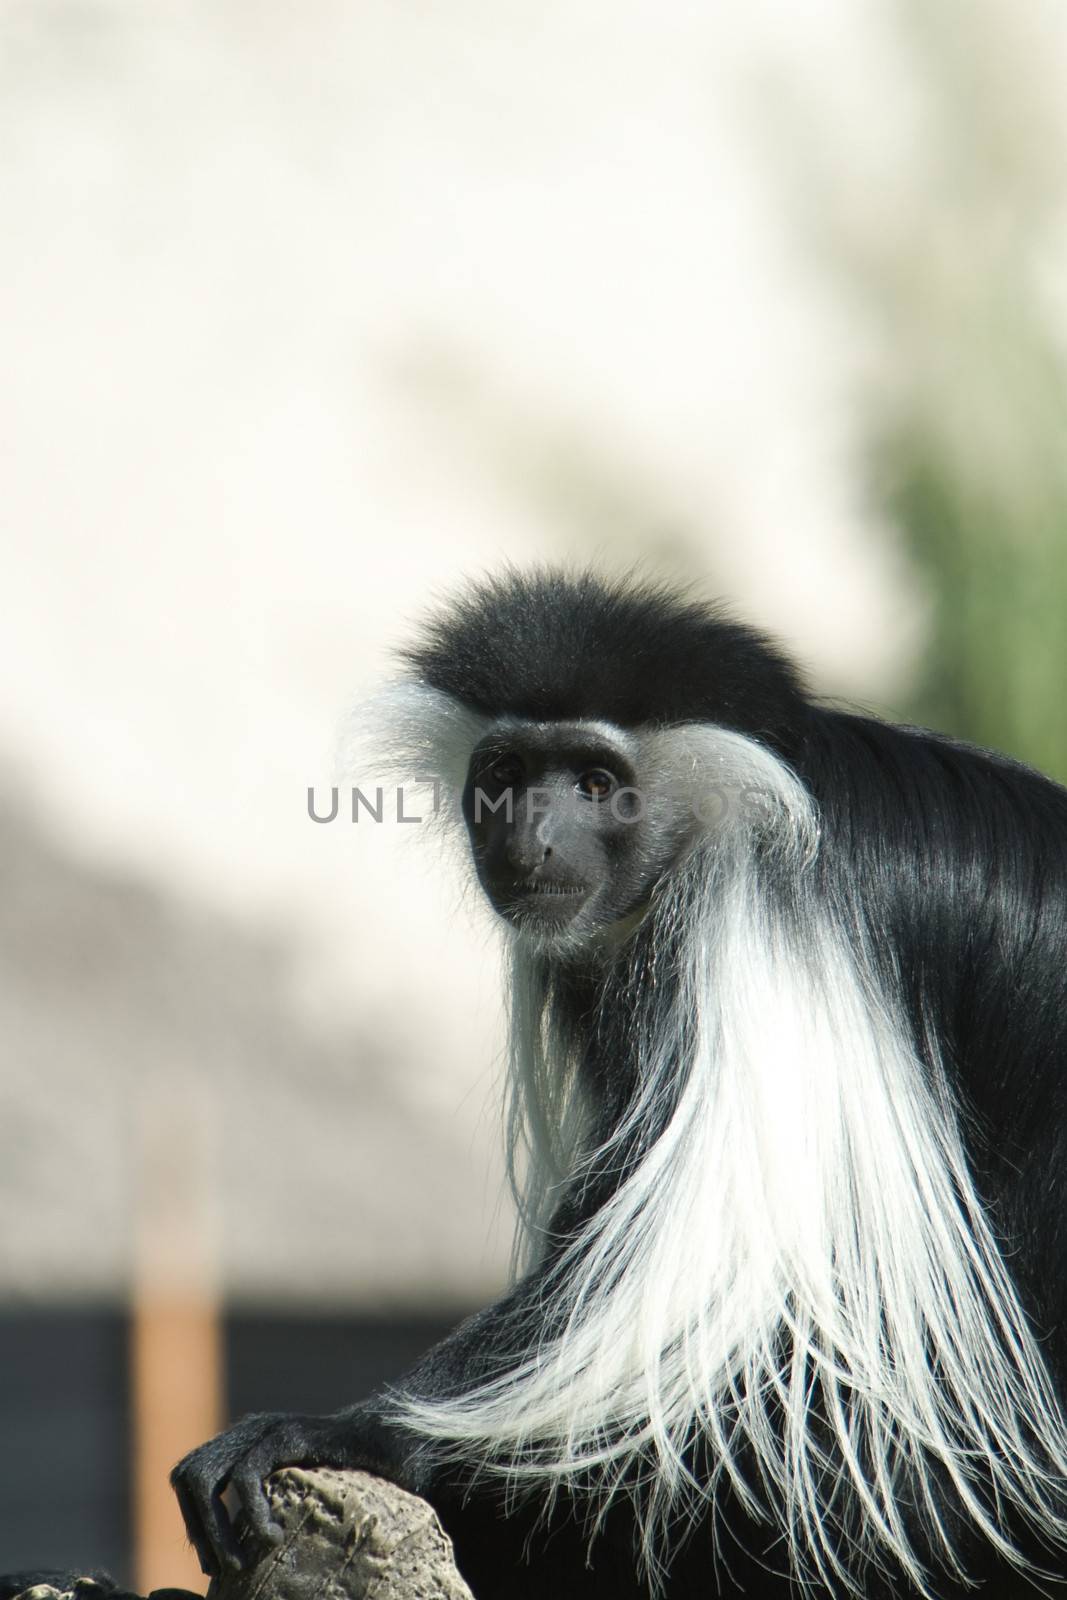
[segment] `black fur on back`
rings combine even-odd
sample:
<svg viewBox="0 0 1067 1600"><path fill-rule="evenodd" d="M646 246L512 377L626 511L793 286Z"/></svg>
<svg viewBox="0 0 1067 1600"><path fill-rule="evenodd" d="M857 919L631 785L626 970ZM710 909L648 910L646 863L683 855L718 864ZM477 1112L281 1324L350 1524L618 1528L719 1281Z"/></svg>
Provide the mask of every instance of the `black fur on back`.
<svg viewBox="0 0 1067 1600"><path fill-rule="evenodd" d="M483 713L520 715L537 720L603 719L624 727L708 720L776 742L786 727L794 727L805 705L801 682L794 668L762 634L730 618L719 606L686 598L664 586L635 579L610 580L590 572L540 568L521 573L513 570L467 587L429 618L421 641L402 653L422 681Z"/></svg>

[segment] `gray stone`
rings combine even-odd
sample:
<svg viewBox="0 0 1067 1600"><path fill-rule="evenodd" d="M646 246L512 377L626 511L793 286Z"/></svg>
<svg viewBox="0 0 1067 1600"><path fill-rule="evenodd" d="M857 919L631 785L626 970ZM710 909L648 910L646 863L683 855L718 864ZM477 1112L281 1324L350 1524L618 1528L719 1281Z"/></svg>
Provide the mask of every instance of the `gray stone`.
<svg viewBox="0 0 1067 1600"><path fill-rule="evenodd" d="M212 1584L209 1600L474 1600L453 1562L451 1543L428 1503L377 1476L352 1470L286 1468L274 1474L266 1485L273 1515L283 1532L282 1540L250 1571L228 1575Z"/></svg>

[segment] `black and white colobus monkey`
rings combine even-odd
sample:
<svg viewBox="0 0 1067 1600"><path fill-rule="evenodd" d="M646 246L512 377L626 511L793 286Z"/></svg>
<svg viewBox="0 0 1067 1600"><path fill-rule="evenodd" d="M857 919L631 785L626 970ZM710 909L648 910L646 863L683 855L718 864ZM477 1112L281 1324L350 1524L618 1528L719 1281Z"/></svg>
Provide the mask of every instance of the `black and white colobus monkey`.
<svg viewBox="0 0 1067 1600"><path fill-rule="evenodd" d="M456 786L477 878L510 935L512 1159L520 1181L524 1265L510 1292L431 1352L396 1391L328 1417L253 1416L189 1455L173 1474L190 1533L206 1569L216 1571L271 1534L261 1483L272 1468L297 1462L369 1467L424 1495L437 1506L477 1597L580 1597L966 1594L975 1580L998 1599L1067 1588L1067 1431L1061 1404L1067 1349L1067 792L1022 766L935 735L820 706L774 646L716 610L652 586L540 571L474 586L432 618L384 705L406 773ZM244 1505L248 1532L239 1543L221 1497L228 1484Z"/></svg>

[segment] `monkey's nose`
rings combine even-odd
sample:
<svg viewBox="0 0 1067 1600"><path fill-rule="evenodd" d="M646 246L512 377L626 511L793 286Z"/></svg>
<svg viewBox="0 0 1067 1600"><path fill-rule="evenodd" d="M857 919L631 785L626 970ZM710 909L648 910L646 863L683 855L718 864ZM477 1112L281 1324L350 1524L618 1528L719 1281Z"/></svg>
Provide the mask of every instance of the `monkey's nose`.
<svg viewBox="0 0 1067 1600"><path fill-rule="evenodd" d="M513 837L509 842L505 853L508 864L518 875L527 876L543 865L552 856L552 846L535 837L528 836L524 838Z"/></svg>

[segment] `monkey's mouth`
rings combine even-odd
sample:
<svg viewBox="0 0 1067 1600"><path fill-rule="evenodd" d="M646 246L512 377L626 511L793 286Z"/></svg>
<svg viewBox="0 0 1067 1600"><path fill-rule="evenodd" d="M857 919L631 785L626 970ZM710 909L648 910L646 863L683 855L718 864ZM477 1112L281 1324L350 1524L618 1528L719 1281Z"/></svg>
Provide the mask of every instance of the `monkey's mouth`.
<svg viewBox="0 0 1067 1600"><path fill-rule="evenodd" d="M562 916L573 914L588 897L589 889L587 885L579 882L542 879L512 880L496 887L494 897L498 910L503 914L518 920L529 917Z"/></svg>
<svg viewBox="0 0 1067 1600"><path fill-rule="evenodd" d="M536 897L547 896L572 897L585 895L587 891L585 884L576 883L556 882L541 880L533 880L519 883L514 886L515 891L519 897L532 896Z"/></svg>

